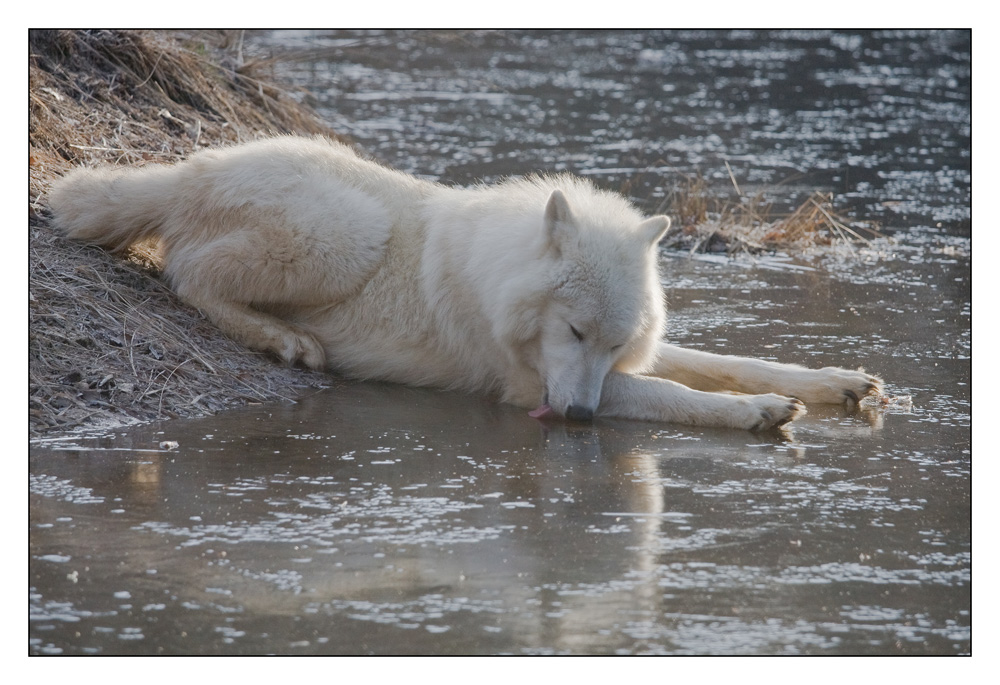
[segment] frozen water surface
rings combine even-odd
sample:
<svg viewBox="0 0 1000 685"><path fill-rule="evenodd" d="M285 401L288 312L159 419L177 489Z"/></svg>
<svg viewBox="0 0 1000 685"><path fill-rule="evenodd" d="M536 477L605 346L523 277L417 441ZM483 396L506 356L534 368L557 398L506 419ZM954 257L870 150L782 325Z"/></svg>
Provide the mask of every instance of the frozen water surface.
<svg viewBox="0 0 1000 685"><path fill-rule="evenodd" d="M813 365L865 366L885 377L890 393L913 401L853 414L817 406L785 436L624 422L542 426L523 411L479 398L379 384L342 383L293 405L253 407L215 417L35 443L30 450L29 651L34 654L319 653L955 654L971 651L971 518L970 41L967 32L363 33L278 32L254 37L257 52L323 48L323 58L283 64L284 73L308 88L326 117L387 163L452 184L553 168L583 173L654 210L681 173L702 172L720 194L729 192L726 160L747 187L783 187L776 200L794 203L817 188L846 197L854 217L881 221L890 236L862 249L738 260L661 255L674 343Z"/></svg>

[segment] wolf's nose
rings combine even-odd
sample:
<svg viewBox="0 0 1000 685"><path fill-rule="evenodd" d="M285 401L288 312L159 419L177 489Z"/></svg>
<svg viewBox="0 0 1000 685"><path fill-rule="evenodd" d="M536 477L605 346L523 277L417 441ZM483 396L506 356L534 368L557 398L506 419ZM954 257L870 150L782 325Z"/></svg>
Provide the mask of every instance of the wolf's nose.
<svg viewBox="0 0 1000 685"><path fill-rule="evenodd" d="M567 409L565 415L566 418L573 421L591 421L593 417L593 410L589 408L577 405L570 405Z"/></svg>

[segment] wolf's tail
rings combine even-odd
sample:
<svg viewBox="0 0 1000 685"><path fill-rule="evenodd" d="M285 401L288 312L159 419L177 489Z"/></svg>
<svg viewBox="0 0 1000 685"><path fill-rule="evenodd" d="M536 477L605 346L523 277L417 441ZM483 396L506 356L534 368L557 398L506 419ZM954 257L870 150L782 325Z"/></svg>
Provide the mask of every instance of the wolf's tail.
<svg viewBox="0 0 1000 685"><path fill-rule="evenodd" d="M77 168L57 181L49 193L49 203L54 215L54 224L70 238L102 246L113 251L122 250L135 243L158 235L171 212L177 210L176 196L177 182L174 168L167 166L152 166L139 169L117 168Z"/></svg>

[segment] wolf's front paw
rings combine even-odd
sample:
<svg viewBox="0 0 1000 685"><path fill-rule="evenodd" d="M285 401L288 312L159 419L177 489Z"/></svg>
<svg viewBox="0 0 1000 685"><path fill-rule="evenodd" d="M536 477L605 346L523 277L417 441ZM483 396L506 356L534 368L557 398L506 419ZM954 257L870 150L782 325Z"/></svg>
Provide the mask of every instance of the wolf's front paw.
<svg viewBox="0 0 1000 685"><path fill-rule="evenodd" d="M810 376L793 395L807 403L830 404L843 404L853 410L863 398L869 395L881 393L882 380L859 369L855 371L834 367L827 367L810 372Z"/></svg>
<svg viewBox="0 0 1000 685"><path fill-rule="evenodd" d="M749 406L749 419L745 427L752 431L765 431L779 427L806 414L806 407L800 400L773 394L749 396L747 399Z"/></svg>

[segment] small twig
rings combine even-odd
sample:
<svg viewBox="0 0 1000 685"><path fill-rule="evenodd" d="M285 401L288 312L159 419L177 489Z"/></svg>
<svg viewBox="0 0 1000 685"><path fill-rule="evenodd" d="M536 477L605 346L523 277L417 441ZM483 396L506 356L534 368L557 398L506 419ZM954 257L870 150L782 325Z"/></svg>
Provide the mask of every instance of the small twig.
<svg viewBox="0 0 1000 685"><path fill-rule="evenodd" d="M870 241L857 233L841 222L838 221L832 216L818 203L813 199L810 200L827 219L831 225L854 236L859 240L870 245Z"/></svg>
<svg viewBox="0 0 1000 685"><path fill-rule="evenodd" d="M167 389L167 385L172 377L180 367L187 363L191 359L185 359L172 370L163 383L163 390L161 390L157 412L160 416L162 413L163 395Z"/></svg>
<svg viewBox="0 0 1000 685"><path fill-rule="evenodd" d="M158 55L156 60L153 65L147 77L140 83L136 87L136 89L140 88L146 84L152 77L155 72L158 65L163 57L167 53L161 51Z"/></svg>
<svg viewBox="0 0 1000 685"><path fill-rule="evenodd" d="M68 146L75 149L96 151L111 152L119 152L133 154L143 154L167 156L172 156L172 153L167 152L150 150L128 149L114 147L100 146L89 146L73 144L69 144Z"/></svg>

